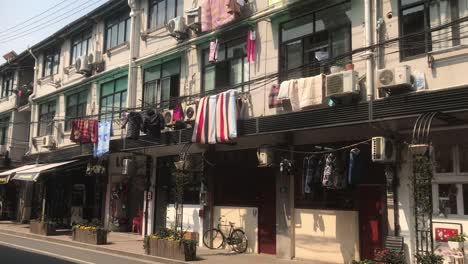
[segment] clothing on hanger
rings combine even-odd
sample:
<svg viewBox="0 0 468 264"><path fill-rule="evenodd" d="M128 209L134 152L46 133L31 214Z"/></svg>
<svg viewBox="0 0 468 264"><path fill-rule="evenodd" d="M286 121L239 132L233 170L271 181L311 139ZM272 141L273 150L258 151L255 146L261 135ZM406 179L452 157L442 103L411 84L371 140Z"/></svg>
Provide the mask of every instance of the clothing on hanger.
<svg viewBox="0 0 468 264"><path fill-rule="evenodd" d="M320 73L319 75L311 77L306 78L302 78L298 80L298 88L299 106L301 109L322 104L322 95L323 83L324 75Z"/></svg>
<svg viewBox="0 0 468 264"><path fill-rule="evenodd" d="M209 58L209 62L214 63L212 62L217 62L218 60L219 46L218 39L211 41L210 44Z"/></svg>
<svg viewBox="0 0 468 264"><path fill-rule="evenodd" d="M205 32L215 30L220 27L233 21L240 16L240 7L239 3L235 0L203 0L201 7L201 20L202 32Z"/></svg>
<svg viewBox="0 0 468 264"><path fill-rule="evenodd" d="M94 152L95 157L101 157L106 153L109 151L110 140L111 134L111 129L112 125L111 121L102 121L98 123L98 140L96 145L95 143L95 147Z"/></svg>
<svg viewBox="0 0 468 264"><path fill-rule="evenodd" d="M291 81L288 80L281 82L277 98L279 100L284 100L289 99L289 92L291 84Z"/></svg>
<svg viewBox="0 0 468 264"><path fill-rule="evenodd" d="M323 174L322 185L327 188L334 189L340 189L344 188L344 183L345 185L344 178L345 175L344 170L344 164L340 154L330 153L325 156L325 165Z"/></svg>
<svg viewBox="0 0 468 264"><path fill-rule="evenodd" d="M72 131L70 136L70 140L77 143L96 143L98 140L98 121L96 120L74 120L72 123Z"/></svg>
<svg viewBox="0 0 468 264"><path fill-rule="evenodd" d="M321 158L314 155L312 156L308 156L304 158L303 169L303 173L304 193L308 194L313 193L313 189L315 185L321 181L322 167L322 163Z"/></svg>
<svg viewBox="0 0 468 264"><path fill-rule="evenodd" d="M173 121L176 121L183 120L184 116L184 111L183 113L182 105L179 103L177 103L173 110Z"/></svg>
<svg viewBox="0 0 468 264"><path fill-rule="evenodd" d="M256 43L256 31L254 30L249 30L247 36L247 58L248 62L254 62L256 58L256 48L257 50Z"/></svg>
<svg viewBox="0 0 468 264"><path fill-rule="evenodd" d="M269 109L274 108L282 106L282 101L278 99L279 87L277 84L275 84L270 88L269 97Z"/></svg>
<svg viewBox="0 0 468 264"><path fill-rule="evenodd" d="M360 150L357 148L352 148L349 153L348 174L347 176L348 184L352 185L356 184L359 180L358 179L360 175L361 171L360 156Z"/></svg>

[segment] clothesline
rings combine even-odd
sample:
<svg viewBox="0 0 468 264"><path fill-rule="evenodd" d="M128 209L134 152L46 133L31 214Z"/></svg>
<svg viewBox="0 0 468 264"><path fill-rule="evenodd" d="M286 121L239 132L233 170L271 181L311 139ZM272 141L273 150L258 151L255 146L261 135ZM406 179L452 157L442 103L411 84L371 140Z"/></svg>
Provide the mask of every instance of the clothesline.
<svg viewBox="0 0 468 264"><path fill-rule="evenodd" d="M331 150L321 151L314 152L306 151L299 151L284 149L273 147L270 148L277 151L278 151L294 153L302 154L315 155L327 154L341 151L345 150L361 145L369 143L372 139L369 139L349 145L339 148Z"/></svg>

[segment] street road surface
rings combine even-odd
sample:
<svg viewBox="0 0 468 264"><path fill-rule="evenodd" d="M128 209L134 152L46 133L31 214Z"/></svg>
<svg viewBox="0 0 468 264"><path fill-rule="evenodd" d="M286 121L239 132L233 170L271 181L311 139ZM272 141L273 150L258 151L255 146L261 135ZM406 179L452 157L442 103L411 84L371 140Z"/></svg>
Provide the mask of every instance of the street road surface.
<svg viewBox="0 0 468 264"><path fill-rule="evenodd" d="M131 264L154 263L159 264L157 262L112 254L81 248L75 246L67 245L35 239L0 233L0 264L21 264L25 263L44 264L71 264L75 263L86 264Z"/></svg>

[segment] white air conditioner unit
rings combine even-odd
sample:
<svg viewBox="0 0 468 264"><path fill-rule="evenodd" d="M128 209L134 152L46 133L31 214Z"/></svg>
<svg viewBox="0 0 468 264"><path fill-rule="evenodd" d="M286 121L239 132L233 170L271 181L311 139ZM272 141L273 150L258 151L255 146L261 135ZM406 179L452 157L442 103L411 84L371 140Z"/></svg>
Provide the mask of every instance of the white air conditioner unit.
<svg viewBox="0 0 468 264"><path fill-rule="evenodd" d="M173 120L173 110L164 110L162 113L162 115L164 119L165 124L166 126L170 126L174 124L175 122Z"/></svg>
<svg viewBox="0 0 468 264"><path fill-rule="evenodd" d="M398 66L400 67L382 69L377 71L378 87L379 89L383 89L390 90L394 88L410 88L412 84L410 68L407 66Z"/></svg>
<svg viewBox="0 0 468 264"><path fill-rule="evenodd" d="M93 55L89 54L91 55L83 55L78 58L75 63L75 68L76 72L85 75L87 75L91 74L92 68L93 59Z"/></svg>
<svg viewBox="0 0 468 264"><path fill-rule="evenodd" d="M183 106L184 116L184 121L188 122L189 121L194 121L196 117L197 105L195 104L187 104Z"/></svg>
<svg viewBox="0 0 468 264"><path fill-rule="evenodd" d="M167 26L168 30L172 35L185 34L187 29L187 24L186 26L185 18L182 16L178 16L168 21Z"/></svg>
<svg viewBox="0 0 468 264"><path fill-rule="evenodd" d="M392 163L396 161L396 152L397 152L395 144L393 140L383 137L373 137L372 140L372 161L374 162L385 163Z"/></svg>
<svg viewBox="0 0 468 264"><path fill-rule="evenodd" d="M326 97L337 97L354 96L359 94L358 76L357 72L352 70L348 70L350 71L345 71L328 75L326 77Z"/></svg>
<svg viewBox="0 0 468 264"><path fill-rule="evenodd" d="M55 141L53 136L51 135L47 135L40 138L39 144L44 148L53 148L55 145Z"/></svg>

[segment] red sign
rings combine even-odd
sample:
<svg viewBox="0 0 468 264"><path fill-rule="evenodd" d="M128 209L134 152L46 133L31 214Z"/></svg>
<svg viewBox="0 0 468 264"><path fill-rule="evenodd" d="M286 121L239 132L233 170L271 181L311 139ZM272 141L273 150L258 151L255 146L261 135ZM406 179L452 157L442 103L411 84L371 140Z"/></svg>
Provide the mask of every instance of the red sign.
<svg viewBox="0 0 468 264"><path fill-rule="evenodd" d="M435 235L436 241L445 242L447 242L449 238L450 238L458 234L458 230L457 229L447 228L435 228Z"/></svg>

